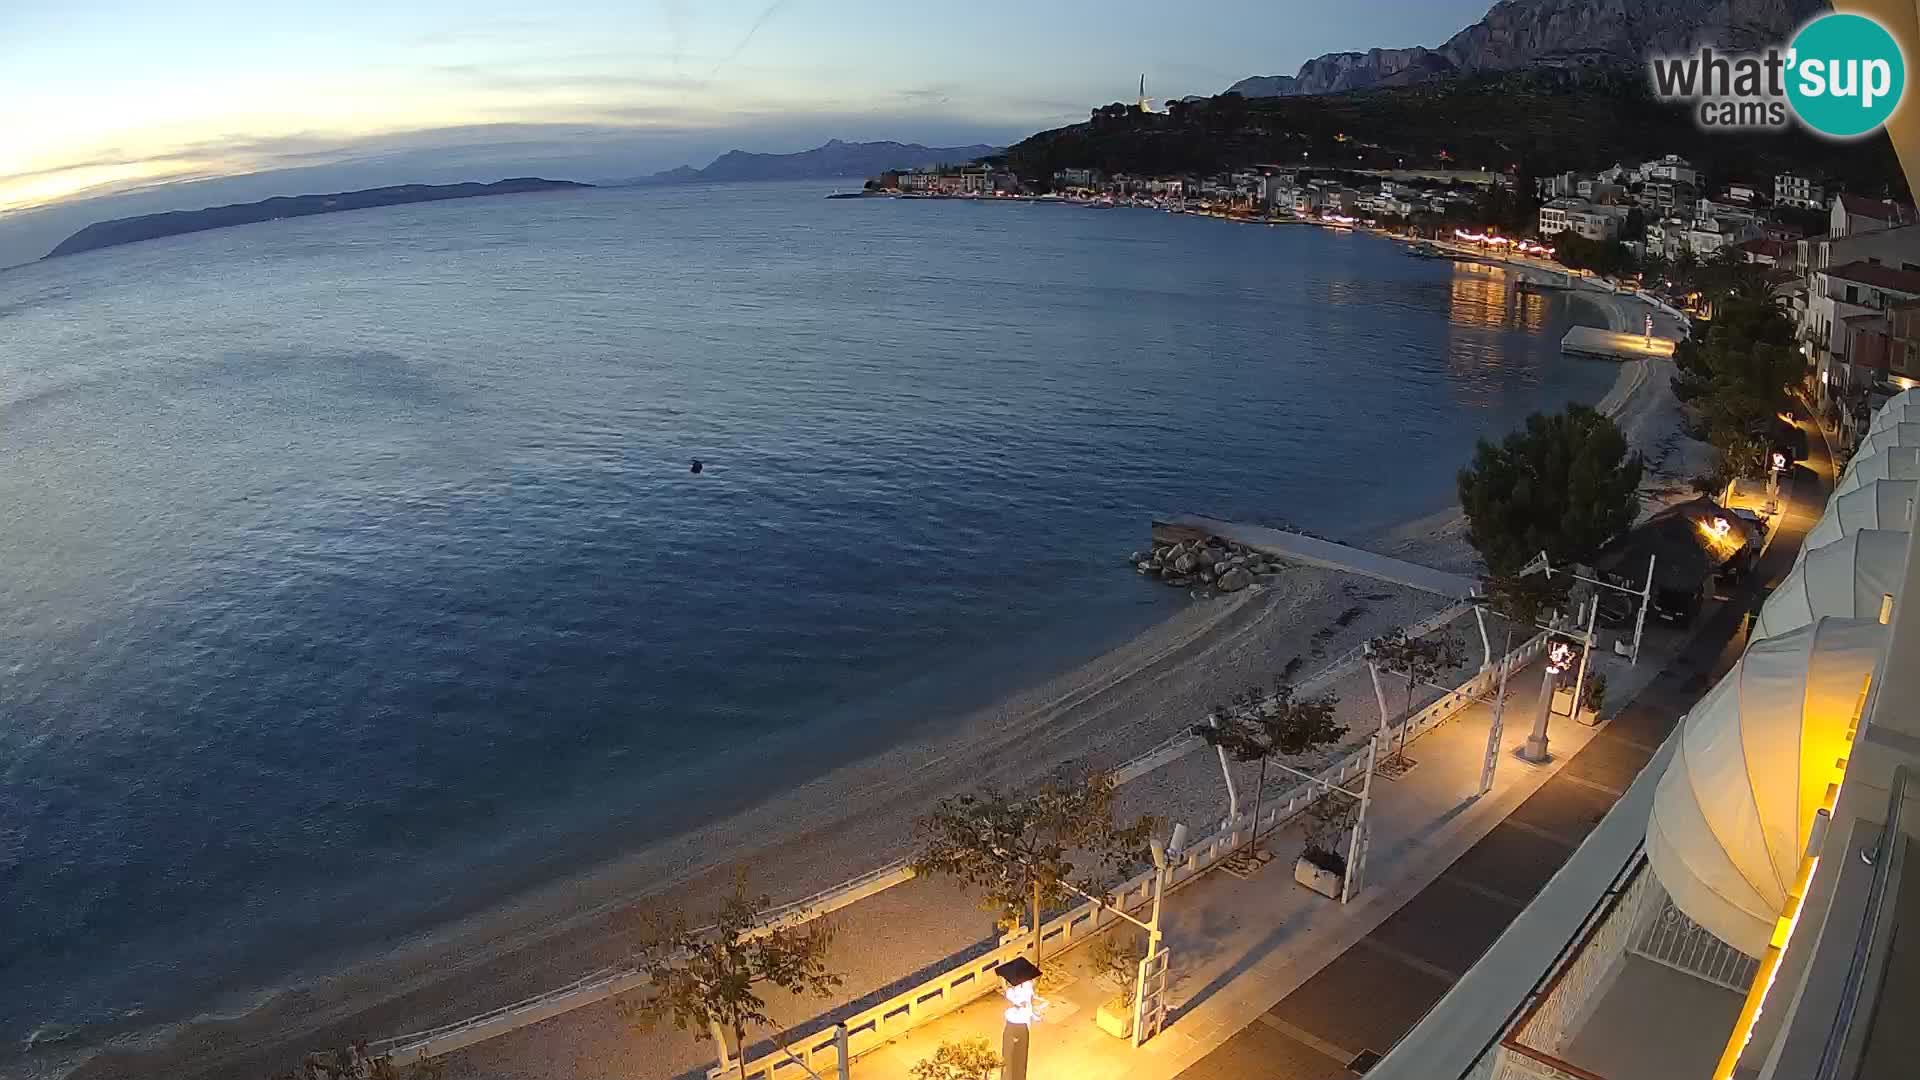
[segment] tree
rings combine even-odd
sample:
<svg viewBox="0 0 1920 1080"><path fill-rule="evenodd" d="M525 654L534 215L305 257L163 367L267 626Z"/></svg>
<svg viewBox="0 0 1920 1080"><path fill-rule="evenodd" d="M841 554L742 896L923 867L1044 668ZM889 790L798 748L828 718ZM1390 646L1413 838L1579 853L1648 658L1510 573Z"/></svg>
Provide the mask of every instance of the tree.
<svg viewBox="0 0 1920 1080"><path fill-rule="evenodd" d="M844 982L841 976L828 970L825 957L835 933L832 924L818 919L794 928L765 923L769 898L749 896L745 871L737 872L733 892L723 900L711 927L691 928L682 914L642 918L637 935L638 967L649 983L649 991L637 1000L617 999L616 1010L635 1025L646 1028L669 1015L678 1029L691 1031L701 1041L717 1030L735 1038L735 1067L744 1075L748 1030L774 1024L759 990L769 985L792 993L827 997Z"/></svg>
<svg viewBox="0 0 1920 1080"><path fill-rule="evenodd" d="M1637 490L1644 467L1638 454L1629 454L1626 440L1611 419L1577 403L1559 414L1535 414L1499 445L1480 440L1472 464L1458 474L1458 494L1469 523L1469 538L1494 575L1511 575L1543 549L1556 563L1583 561L1631 524L1639 509Z"/></svg>
<svg viewBox="0 0 1920 1080"><path fill-rule="evenodd" d="M1290 683L1277 680L1273 694L1267 696L1256 689L1249 690L1233 707L1216 706L1212 723L1194 726L1193 732L1240 763L1257 762L1259 767L1249 845L1254 855L1258 853L1260 814L1268 763L1273 757L1293 758L1342 739L1347 729L1334 719L1338 700L1331 692L1312 699L1298 699Z"/></svg>
<svg viewBox="0 0 1920 1080"><path fill-rule="evenodd" d="M1792 323L1750 268L1718 263L1700 271L1716 282L1715 316L1701 334L1679 343L1676 352L1675 394L1697 410L1707 438L1721 454L1715 472L1726 475L1757 475L1764 470L1766 453L1770 448L1776 414L1790 405L1789 388L1805 372L1804 362L1794 347Z"/></svg>
<svg viewBox="0 0 1920 1080"><path fill-rule="evenodd" d="M1619 239L1624 242L1640 241L1644 239L1646 230L1644 213L1640 206L1636 205L1629 209L1620 227Z"/></svg>
<svg viewBox="0 0 1920 1080"><path fill-rule="evenodd" d="M916 1080L988 1080L1004 1063L985 1039L974 1038L953 1042L942 1042L933 1056L916 1063L910 1070Z"/></svg>
<svg viewBox="0 0 1920 1080"><path fill-rule="evenodd" d="M1557 580L1543 573L1522 576L1488 574L1482 578L1482 592L1488 606L1515 622L1530 627L1541 622L1543 612L1562 607L1567 600L1571 582L1563 577Z"/></svg>
<svg viewBox="0 0 1920 1080"><path fill-rule="evenodd" d="M1078 783L1050 781L1025 796L1009 795L990 788L945 799L915 824L921 847L911 862L915 873L950 875L982 891L981 906L998 914L1005 927L1018 926L1023 912L1031 911L1034 959L1039 960L1041 919L1045 907L1067 901L1075 892L1103 895L1110 879L1119 872L1145 861L1154 819L1144 816L1124 828L1113 822L1114 784L1109 776L1094 775ZM1070 858L1076 852L1092 857L1093 868L1082 874Z"/></svg>
<svg viewBox="0 0 1920 1080"><path fill-rule="evenodd" d="M1409 638L1401 628L1397 627L1387 633L1371 640L1368 649L1370 660L1381 669L1404 678L1406 687L1405 707L1399 745L1396 755L1403 755L1406 736L1406 720L1410 720L1413 710L1413 696L1416 683L1430 683L1465 661L1464 648L1456 637L1444 633L1435 637Z"/></svg>
<svg viewBox="0 0 1920 1080"><path fill-rule="evenodd" d="M1338 850L1342 838L1357 822L1357 803L1350 795L1338 790L1330 790L1310 805L1304 813L1305 845L1302 853L1308 860L1323 869L1344 875L1347 869L1346 856Z"/></svg>
<svg viewBox="0 0 1920 1080"><path fill-rule="evenodd" d="M1556 260L1570 269L1587 270L1610 276L1624 276L1637 272L1638 265L1631 252L1625 245L1617 240L1588 239L1568 230L1558 234L1553 238Z"/></svg>

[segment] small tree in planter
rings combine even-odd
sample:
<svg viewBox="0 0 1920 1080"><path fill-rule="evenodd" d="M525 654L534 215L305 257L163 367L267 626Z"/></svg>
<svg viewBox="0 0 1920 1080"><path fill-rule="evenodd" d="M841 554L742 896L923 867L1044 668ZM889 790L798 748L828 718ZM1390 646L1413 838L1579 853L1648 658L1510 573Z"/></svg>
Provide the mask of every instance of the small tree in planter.
<svg viewBox="0 0 1920 1080"><path fill-rule="evenodd" d="M1412 718L1414 689L1417 683L1430 683L1465 661L1464 648L1458 638L1445 633L1430 637L1408 638L1402 629L1397 628L1369 642L1370 659L1381 669L1405 679L1406 694L1400 738L1395 760L1403 758L1408 723Z"/></svg>
<svg viewBox="0 0 1920 1080"><path fill-rule="evenodd" d="M744 1075L748 1029L773 1025L759 990L772 985L792 993L828 997L844 980L827 969L825 958L834 936L833 925L818 919L798 927L766 928L763 923L770 899L748 895L745 871L736 874L734 892L723 901L710 927L692 929L684 915L643 918L637 936L638 967L651 985L640 999L619 998L615 1009L638 1028L647 1029L664 1016L700 1040L723 1034L733 1039L733 1067Z"/></svg>
<svg viewBox="0 0 1920 1080"><path fill-rule="evenodd" d="M1297 699L1294 688L1282 679L1269 697L1252 690L1235 710L1217 710L1212 724L1194 726L1193 732L1240 763L1258 762L1259 766L1248 851L1257 859L1261 807L1269 761L1274 758L1294 758L1340 740L1348 730L1334 719L1339 699L1331 692L1312 699Z"/></svg>
<svg viewBox="0 0 1920 1080"><path fill-rule="evenodd" d="M1331 790L1326 792L1301 815L1305 828L1305 842L1295 870L1296 880L1313 890L1334 899L1339 898L1347 864L1344 848L1347 835L1356 823L1358 803L1342 791Z"/></svg>
<svg viewBox="0 0 1920 1080"><path fill-rule="evenodd" d="M1589 671L1583 693L1583 706L1598 717L1604 706L1607 687L1607 682L1604 672L1596 671Z"/></svg>
<svg viewBox="0 0 1920 1080"><path fill-rule="evenodd" d="M1132 927L1123 925L1096 939L1089 948L1089 958L1096 970L1096 978L1107 978L1121 989L1099 1007L1098 1018L1099 1027L1116 1037L1125 1038L1132 1036L1133 1007L1137 988L1139 965L1145 954L1139 943L1138 934Z"/></svg>
<svg viewBox="0 0 1920 1080"><path fill-rule="evenodd" d="M1131 826L1116 826L1112 814L1114 788L1110 776L1094 775L1079 783L1050 782L1025 795L1013 796L990 789L945 799L915 825L922 846L911 862L916 874L947 874L982 890L982 906L997 913L1005 927L1018 927L1023 913L1031 913L1033 961L1039 960L1042 913L1046 906L1066 902L1076 890L1101 895L1112 875L1148 860L1148 842L1155 820L1143 815ZM1080 874L1070 857L1075 851L1092 856L1093 870Z"/></svg>
<svg viewBox="0 0 1920 1080"><path fill-rule="evenodd" d="M910 1072L918 1080L988 1080L1004 1063L985 1039L974 1038L951 1042L943 1042L931 1057L924 1059L912 1066Z"/></svg>

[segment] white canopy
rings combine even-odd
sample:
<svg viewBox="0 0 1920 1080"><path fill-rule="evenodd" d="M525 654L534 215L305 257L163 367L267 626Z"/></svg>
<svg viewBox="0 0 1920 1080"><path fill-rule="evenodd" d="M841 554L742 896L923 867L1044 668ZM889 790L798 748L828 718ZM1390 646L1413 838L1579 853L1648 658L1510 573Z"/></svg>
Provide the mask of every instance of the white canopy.
<svg viewBox="0 0 1920 1080"><path fill-rule="evenodd" d="M1903 578L1909 534L1905 531L1865 529L1813 550L1803 547L1800 560L1768 598L1754 624L1748 644L1797 629L1825 616L1879 620L1887 597L1897 595Z"/></svg>
<svg viewBox="0 0 1920 1080"><path fill-rule="evenodd" d="M1867 457L1878 453L1887 448L1898 446L1907 447L1920 446L1920 422L1890 422L1880 427L1873 429L1861 442L1854 452L1854 459Z"/></svg>
<svg viewBox="0 0 1920 1080"><path fill-rule="evenodd" d="M1885 426L1901 422L1920 421L1920 390L1907 390L1893 396L1873 414L1870 424L1870 432L1877 431Z"/></svg>
<svg viewBox="0 0 1920 1080"><path fill-rule="evenodd" d="M1808 551L1824 546L1861 529L1885 529L1904 532L1911 531L1915 504L1920 497L1920 483L1913 480L1875 480L1831 498L1821 518L1806 534L1795 561L1804 560Z"/></svg>
<svg viewBox="0 0 1920 1080"><path fill-rule="evenodd" d="M1885 627L1874 621L1827 618L1751 645L1739 663L1684 718L1679 748L1659 781L1647 829L1648 858L1657 877L1677 907L1693 921L1733 947L1752 956L1762 956L1798 871L1816 812L1839 779L1856 708L1884 645Z"/></svg>
<svg viewBox="0 0 1920 1080"><path fill-rule="evenodd" d="M1857 456L1850 461L1840 480L1835 487L1834 498L1876 480L1920 480L1920 446L1900 446L1885 449L1870 456Z"/></svg>

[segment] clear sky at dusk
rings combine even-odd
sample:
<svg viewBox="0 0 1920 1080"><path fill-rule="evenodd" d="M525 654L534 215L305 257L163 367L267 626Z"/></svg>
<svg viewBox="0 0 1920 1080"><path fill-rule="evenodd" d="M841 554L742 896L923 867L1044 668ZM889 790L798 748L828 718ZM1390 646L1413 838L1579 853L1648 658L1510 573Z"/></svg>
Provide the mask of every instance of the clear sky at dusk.
<svg viewBox="0 0 1920 1080"><path fill-rule="evenodd" d="M425 161L486 173L485 164L540 166L590 180L679 164L728 147L791 152L830 138L941 141L1009 140L1035 129L1083 119L1089 106L1125 98L1143 70L1155 97L1217 92L1247 74L1291 73L1305 58L1340 49L1437 43L1483 14L1486 0L1215 0L1206 4L981 0L958 2L607 0L398 0L309 4L224 0L7 0L0 4L0 213L163 182L352 161L388 161L396 183Z"/></svg>

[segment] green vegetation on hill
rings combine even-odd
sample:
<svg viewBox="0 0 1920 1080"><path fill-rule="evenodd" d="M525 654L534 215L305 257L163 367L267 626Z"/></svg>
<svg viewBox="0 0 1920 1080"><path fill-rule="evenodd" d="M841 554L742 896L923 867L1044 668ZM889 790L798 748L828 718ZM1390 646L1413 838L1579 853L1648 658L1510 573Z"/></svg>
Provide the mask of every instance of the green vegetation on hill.
<svg viewBox="0 0 1920 1080"><path fill-rule="evenodd" d="M1210 174L1256 164L1335 166L1351 168L1484 168L1531 177L1637 161L1679 152L1718 181L1747 179L1766 185L1777 171L1803 171L1841 182L1850 190L1874 196L1908 197L1898 164L1885 134L1852 142L1828 142L1796 128L1778 132L1730 133L1701 131L1688 110L1654 101L1640 72L1535 69L1336 95L1245 99L1233 93L1191 103L1173 102L1167 114L1145 114L1120 103L1103 107L1084 123L1034 135L1010 148L1006 159L1025 181L1045 183L1058 168L1085 168L1133 174Z"/></svg>

